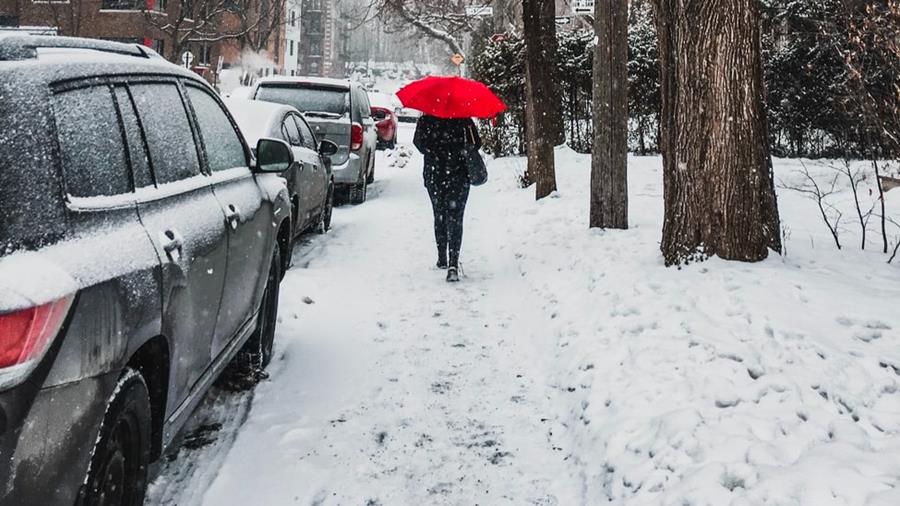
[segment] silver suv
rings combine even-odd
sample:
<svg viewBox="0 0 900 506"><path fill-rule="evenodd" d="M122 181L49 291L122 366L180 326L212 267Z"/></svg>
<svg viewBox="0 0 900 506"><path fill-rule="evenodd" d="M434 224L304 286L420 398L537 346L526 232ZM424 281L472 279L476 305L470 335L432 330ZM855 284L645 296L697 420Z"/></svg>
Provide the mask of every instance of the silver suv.
<svg viewBox="0 0 900 506"><path fill-rule="evenodd" d="M358 83L347 80L307 77L271 77L260 80L249 95L252 99L294 106L303 114L319 139L328 139L338 145L338 152L331 156L335 188L347 191L351 203L358 204L365 202L367 195L367 185L374 181L377 134L374 120L371 115L371 106L365 89Z"/></svg>

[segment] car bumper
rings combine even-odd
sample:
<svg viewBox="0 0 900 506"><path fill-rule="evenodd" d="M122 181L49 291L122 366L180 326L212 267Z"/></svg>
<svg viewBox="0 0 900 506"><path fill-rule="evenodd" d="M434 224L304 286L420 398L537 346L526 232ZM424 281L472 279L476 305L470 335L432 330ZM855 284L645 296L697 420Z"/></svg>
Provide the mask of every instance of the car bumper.
<svg viewBox="0 0 900 506"><path fill-rule="evenodd" d="M71 506L75 503L86 475L91 453L104 415L106 402L115 384L115 375L106 375L50 388L38 389L28 382L13 389L0 393L0 506L27 505L56 506Z"/></svg>
<svg viewBox="0 0 900 506"><path fill-rule="evenodd" d="M365 176L361 167L361 160L357 154L351 154L347 161L340 165L332 165L332 173L335 185L342 186L354 185L363 182Z"/></svg>

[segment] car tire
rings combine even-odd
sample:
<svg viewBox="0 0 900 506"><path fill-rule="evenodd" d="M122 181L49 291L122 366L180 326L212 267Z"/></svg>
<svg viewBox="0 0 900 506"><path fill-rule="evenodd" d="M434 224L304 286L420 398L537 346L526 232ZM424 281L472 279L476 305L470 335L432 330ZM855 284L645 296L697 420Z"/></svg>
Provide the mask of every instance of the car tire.
<svg viewBox="0 0 900 506"><path fill-rule="evenodd" d="M374 183L375 177L375 171L374 162L366 178L366 184L370 184Z"/></svg>
<svg viewBox="0 0 900 506"><path fill-rule="evenodd" d="M147 482L147 470L150 462L151 442L151 409L148 388L142 375L135 369L125 368L109 401L93 451L79 506L143 506Z"/></svg>
<svg viewBox="0 0 900 506"><path fill-rule="evenodd" d="M325 234L330 230L334 203L334 186L332 183L329 187L324 207L319 219L316 231L320 234Z"/></svg>
<svg viewBox="0 0 900 506"><path fill-rule="evenodd" d="M387 146L388 149L393 150L396 148L396 137L390 141Z"/></svg>
<svg viewBox="0 0 900 506"><path fill-rule="evenodd" d="M367 189L368 185L365 179L361 182L351 187L350 192L350 202L355 205L363 204L367 199Z"/></svg>
<svg viewBox="0 0 900 506"><path fill-rule="evenodd" d="M276 246L273 256L257 320L257 324L253 334L244 346L241 353L254 368L263 369L268 366L272 359L273 355L275 327L277 322L278 306L280 294L281 268L281 256L280 249Z"/></svg>

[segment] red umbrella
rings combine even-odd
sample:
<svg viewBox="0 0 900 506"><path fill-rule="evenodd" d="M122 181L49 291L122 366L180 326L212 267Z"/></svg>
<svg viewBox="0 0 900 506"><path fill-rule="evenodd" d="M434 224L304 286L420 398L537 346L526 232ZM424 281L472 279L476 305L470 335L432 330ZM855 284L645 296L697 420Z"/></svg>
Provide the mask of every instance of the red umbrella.
<svg viewBox="0 0 900 506"><path fill-rule="evenodd" d="M487 86L480 82L459 77L442 77L430 76L411 83L396 93L398 97L405 107L419 110L426 114L442 118L491 118L506 110L506 106Z"/></svg>

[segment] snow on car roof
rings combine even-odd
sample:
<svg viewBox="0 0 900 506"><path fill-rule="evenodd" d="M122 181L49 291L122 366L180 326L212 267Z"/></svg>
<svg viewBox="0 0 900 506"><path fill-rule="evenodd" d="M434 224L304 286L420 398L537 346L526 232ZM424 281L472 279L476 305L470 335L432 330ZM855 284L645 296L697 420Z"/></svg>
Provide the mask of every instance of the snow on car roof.
<svg viewBox="0 0 900 506"><path fill-rule="evenodd" d="M294 107L286 105L256 100L236 98L227 98L223 100L237 123L242 133L250 146L255 147L259 139L267 136L283 114L291 111L299 113Z"/></svg>
<svg viewBox="0 0 900 506"><path fill-rule="evenodd" d="M269 83L290 83L315 84L347 88L351 87L349 79L342 79L315 77L293 76L273 76L260 79L259 84L261 85Z"/></svg>

